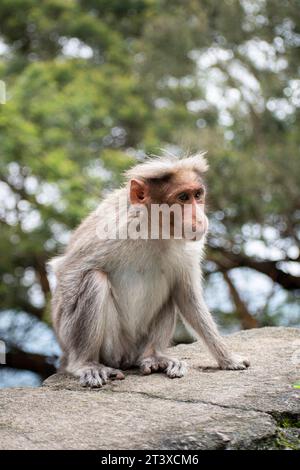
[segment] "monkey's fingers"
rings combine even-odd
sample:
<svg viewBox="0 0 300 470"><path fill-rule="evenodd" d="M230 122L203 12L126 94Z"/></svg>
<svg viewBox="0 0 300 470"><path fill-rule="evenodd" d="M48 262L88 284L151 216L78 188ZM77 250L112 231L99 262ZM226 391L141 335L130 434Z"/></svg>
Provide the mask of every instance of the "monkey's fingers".
<svg viewBox="0 0 300 470"><path fill-rule="evenodd" d="M250 362L248 359L235 355L234 354L231 358L224 363L220 364L220 368L224 370L242 370L246 369L250 366Z"/></svg>

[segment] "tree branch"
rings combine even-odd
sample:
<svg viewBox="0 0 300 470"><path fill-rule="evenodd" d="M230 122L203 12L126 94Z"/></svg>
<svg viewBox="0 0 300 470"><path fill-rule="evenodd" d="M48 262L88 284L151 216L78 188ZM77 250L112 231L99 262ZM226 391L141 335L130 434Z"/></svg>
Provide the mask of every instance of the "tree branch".
<svg viewBox="0 0 300 470"><path fill-rule="evenodd" d="M234 303L236 308L236 312L241 322L243 329L249 329L258 327L258 323L256 319L251 315L245 303L241 298L237 289L236 288L227 271L223 271L222 273L225 281L228 286L230 293L232 299Z"/></svg>
<svg viewBox="0 0 300 470"><path fill-rule="evenodd" d="M12 348L6 355L6 366L17 369L25 370L29 370L34 372L40 375L42 379L46 379L49 376L55 373L56 369L53 364L55 357L48 357L43 355L30 353L25 352L17 348Z"/></svg>
<svg viewBox="0 0 300 470"><path fill-rule="evenodd" d="M265 260L260 260L256 258L252 258L242 253L236 254L219 247L217 248L210 246L210 249L208 253L207 259L216 263L224 270L228 270L239 267L248 267L268 276L275 282L279 284L287 290L293 290L300 289L300 277L295 276L280 269L277 265L279 261Z"/></svg>
<svg viewBox="0 0 300 470"><path fill-rule="evenodd" d="M35 264L34 262L34 267L38 276L41 287L44 294L46 298L50 291L50 287L48 279L47 274L45 263L40 257L36 257Z"/></svg>

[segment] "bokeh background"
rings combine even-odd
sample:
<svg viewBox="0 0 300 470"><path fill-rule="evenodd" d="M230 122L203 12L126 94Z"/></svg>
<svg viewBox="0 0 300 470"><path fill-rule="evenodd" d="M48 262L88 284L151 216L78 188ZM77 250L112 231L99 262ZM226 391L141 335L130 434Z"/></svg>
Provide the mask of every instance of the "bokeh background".
<svg viewBox="0 0 300 470"><path fill-rule="evenodd" d="M300 287L299 227L300 217L300 143L299 120L300 98L300 2L296 0L45 0L0 0L0 78L6 84L6 103L0 106L0 335L6 346L6 365L0 365L0 386L40 385L42 379L54 371L59 351L49 320L50 287L53 281L46 268L47 259L60 252L67 241L71 231L108 191L120 184L123 170L149 153L157 154L164 148L175 154L207 150L211 170L208 174L210 231L205 266L207 300L223 332L269 325L300 325L299 295Z"/></svg>

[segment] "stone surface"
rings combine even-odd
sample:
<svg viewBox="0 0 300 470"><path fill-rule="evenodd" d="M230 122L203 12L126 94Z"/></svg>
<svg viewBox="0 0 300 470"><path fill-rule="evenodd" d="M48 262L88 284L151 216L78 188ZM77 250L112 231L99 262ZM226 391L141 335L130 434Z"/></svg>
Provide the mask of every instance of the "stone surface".
<svg viewBox="0 0 300 470"><path fill-rule="evenodd" d="M171 380L161 373L141 377L137 371L128 372L125 380L112 382L98 390L81 389L76 379L62 374L57 374L46 380L43 387L34 389L1 389L0 394L0 449L205 449L258 448L297 448L299 442L300 390L292 386L300 379L300 330L289 328L263 328L240 332L225 338L232 350L251 359L251 368L245 371L222 371L217 368L201 342L177 346L170 351L172 355L186 360L189 365L189 372L184 378Z"/></svg>

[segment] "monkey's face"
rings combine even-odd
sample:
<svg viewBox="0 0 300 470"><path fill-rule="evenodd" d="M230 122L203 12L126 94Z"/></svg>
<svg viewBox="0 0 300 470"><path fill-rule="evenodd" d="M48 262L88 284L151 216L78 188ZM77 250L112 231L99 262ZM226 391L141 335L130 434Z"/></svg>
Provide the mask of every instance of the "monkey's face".
<svg viewBox="0 0 300 470"><path fill-rule="evenodd" d="M176 187L175 193L173 194L169 203L173 205L179 205L181 212L181 219L176 220L175 216L171 218L171 227L174 236L179 229L179 225L181 222L181 229L183 238L195 241L200 239L204 236L208 229L208 220L205 211L205 196L206 190L204 184L197 175L187 175L189 179L184 181Z"/></svg>
<svg viewBox="0 0 300 470"><path fill-rule="evenodd" d="M205 214L205 198L206 190L201 176L193 171L182 171L162 177L146 181L131 180L130 188L130 199L132 204L137 204L146 206L148 210L149 232L159 234L154 238L172 238L181 239L183 238L194 241L199 240L204 236L208 228L208 220Z"/></svg>

